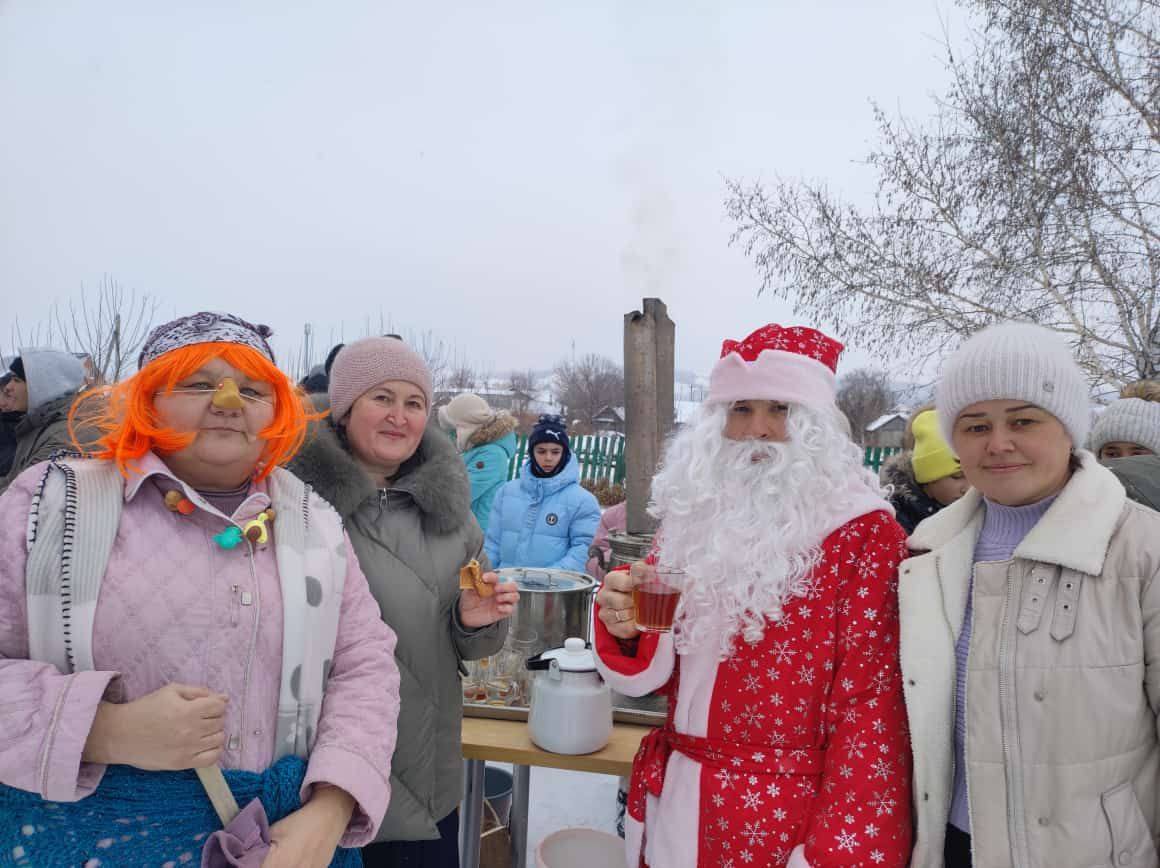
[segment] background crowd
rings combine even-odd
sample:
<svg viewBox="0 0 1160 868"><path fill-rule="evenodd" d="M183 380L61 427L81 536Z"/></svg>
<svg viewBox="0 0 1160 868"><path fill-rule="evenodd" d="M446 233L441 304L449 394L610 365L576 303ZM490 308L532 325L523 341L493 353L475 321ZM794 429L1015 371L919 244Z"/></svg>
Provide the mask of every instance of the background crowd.
<svg viewBox="0 0 1160 868"><path fill-rule="evenodd" d="M980 331L943 363L932 405L918 408L908 421L905 448L876 479L864 469L833 396L840 344L812 329L769 326L725 347L702 412L673 437L652 493L661 526L659 552L698 573L671 636L642 635L633 624L633 591L656 561L606 575L609 534L624 530L624 504L602 511L580 478L564 420L541 416L517 479L508 481L517 421L470 393L433 409L431 374L421 356L395 335L342 344L298 387L277 368L266 329L229 314L198 313L157 327L143 345L137 374L111 386L87 382L82 358L52 349L24 349L0 380L0 679L3 689L0 806L20 823L0 836L36 864L81 857L104 828L140 809L126 791L150 794L149 819L169 825L168 835L131 834L117 846L177 858L216 825L211 814L170 816L164 787L199 786L186 770L220 766L234 790L257 797L263 864L342 864L359 848L364 865L457 865L463 663L499 653L520 594L495 571L517 566L589 572L605 581L595 612L602 674L623 693L669 692L669 720L642 749L627 796L629 859L656 867L706 864L738 846L762 864L1155 865L1160 824L1160 584L1160 383L1132 383L1107 407L1093 408L1089 383L1056 333L1015 322ZM731 756L782 808L777 823L741 825L751 802L716 798L706 774ZM475 560L493 593L460 589L459 570ZM808 797L777 801L783 775Z"/></svg>

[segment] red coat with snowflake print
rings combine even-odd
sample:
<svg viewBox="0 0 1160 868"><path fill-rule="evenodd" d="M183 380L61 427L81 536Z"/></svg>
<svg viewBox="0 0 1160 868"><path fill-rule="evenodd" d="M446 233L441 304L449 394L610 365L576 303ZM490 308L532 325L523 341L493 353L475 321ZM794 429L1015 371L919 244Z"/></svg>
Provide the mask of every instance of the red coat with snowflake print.
<svg viewBox="0 0 1160 868"><path fill-rule="evenodd" d="M644 634L631 657L597 619L596 647L601 671L614 689L631 696L661 689L669 693L668 725L644 743L634 765L626 837L630 865L677 868L756 868L785 865L799 843L811 868L830 866L906 866L911 848L909 743L899 665L897 568L906 554L905 533L886 511L861 516L829 534L805 595L787 602L782 620L768 623L763 640L753 645L739 639L730 658L719 662L716 645L676 656L670 635Z"/></svg>

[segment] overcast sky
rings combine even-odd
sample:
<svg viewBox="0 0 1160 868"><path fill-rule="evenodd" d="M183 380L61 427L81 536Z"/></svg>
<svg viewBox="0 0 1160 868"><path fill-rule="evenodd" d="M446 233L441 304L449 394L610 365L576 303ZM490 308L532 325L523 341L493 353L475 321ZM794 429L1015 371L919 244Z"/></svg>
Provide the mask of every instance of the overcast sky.
<svg viewBox="0 0 1160 868"><path fill-rule="evenodd" d="M163 316L217 308L272 325L284 361L300 346L303 323L315 325L319 357L331 339L379 331L380 316L397 330L433 331L481 367L547 367L572 353L599 352L621 361L621 318L648 294L664 298L678 327L678 366L707 373L724 337L739 337L765 321L795 319L785 305L757 294L757 271L728 240L723 178L820 178L852 201L866 201L875 179L859 162L876 136L869 102L924 118L946 83L939 47L949 10L931 0L754 0L750 2L467 2L447 4L358 0L169 3L0 0L0 343L7 351L16 316L26 328L104 274L161 299ZM846 367L870 360L854 348Z"/></svg>

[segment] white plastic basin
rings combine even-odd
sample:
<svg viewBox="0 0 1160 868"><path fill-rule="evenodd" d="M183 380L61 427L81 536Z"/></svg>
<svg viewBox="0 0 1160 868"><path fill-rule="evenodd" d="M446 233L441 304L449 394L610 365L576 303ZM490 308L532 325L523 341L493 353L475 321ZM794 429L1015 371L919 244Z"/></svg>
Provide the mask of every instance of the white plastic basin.
<svg viewBox="0 0 1160 868"><path fill-rule="evenodd" d="M542 841L536 851L536 868L593 868L597 866L621 866L626 864L625 847L624 841L617 836L597 830L582 828L571 828L554 832Z"/></svg>

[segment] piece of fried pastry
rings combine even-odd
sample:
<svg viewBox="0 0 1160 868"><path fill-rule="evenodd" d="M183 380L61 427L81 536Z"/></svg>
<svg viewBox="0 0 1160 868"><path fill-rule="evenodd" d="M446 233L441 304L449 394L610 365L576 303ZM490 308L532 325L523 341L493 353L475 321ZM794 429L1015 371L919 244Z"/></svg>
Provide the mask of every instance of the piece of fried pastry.
<svg viewBox="0 0 1160 868"><path fill-rule="evenodd" d="M492 596L495 588L490 584L483 581L481 565L473 558L469 563L461 568L459 572L459 589L473 589L482 597L486 598Z"/></svg>

